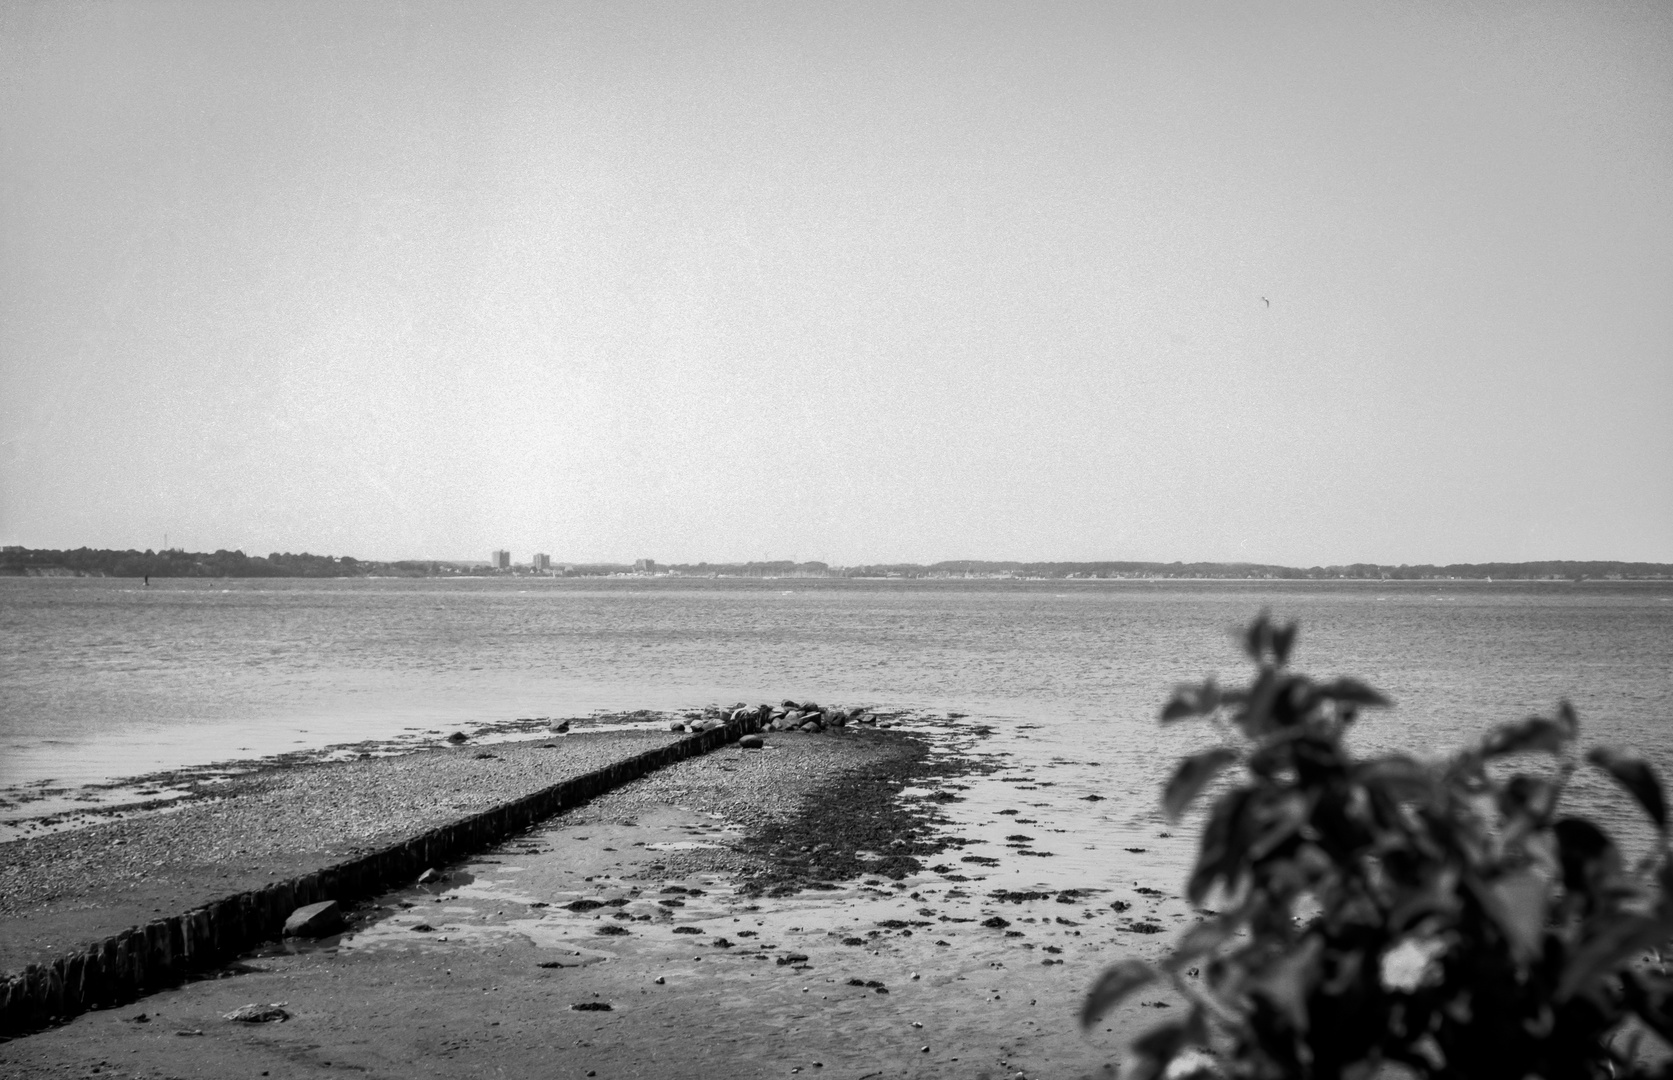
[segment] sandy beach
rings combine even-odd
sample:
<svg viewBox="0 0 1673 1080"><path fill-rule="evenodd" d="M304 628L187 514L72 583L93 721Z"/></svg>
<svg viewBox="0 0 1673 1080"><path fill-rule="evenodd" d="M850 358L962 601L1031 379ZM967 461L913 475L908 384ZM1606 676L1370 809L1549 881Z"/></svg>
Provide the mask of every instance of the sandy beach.
<svg viewBox="0 0 1673 1080"><path fill-rule="evenodd" d="M273 943L208 977L0 1046L0 1076L270 1076L842 1076L1108 1076L1134 1030L1172 1004L1160 995L1127 1006L1087 1039L1073 1023L1080 996L1102 965L1124 955L1154 955L1191 915L1161 882L1087 881L1082 889L1004 890L986 883L1000 837L949 829L937 810L965 788L959 776L1001 764L961 732L957 754L933 734L874 731L836 735L771 733L761 751L731 745L630 783L450 868L441 881L389 891L352 911L348 932L311 943ZM314 838L314 851L347 851L419 821L468 791L497 793L501 780L461 773L444 786L442 770L500 769L529 783L661 735L615 733L491 747L492 759L450 751L284 771L224 800L4 846L8 886L0 924L9 957L38 956L79 928L123 924L211 885L219 892L284 856L305 864L309 852L274 839L276 819L304 793L371 788L365 830ZM143 866L167 837L192 836L196 871L168 858L138 880L113 871L100 883L90 868ZM282 1008L286 1020L246 1025L223 1017L247 1003ZM219 819L222 833L181 834L182 822L212 828ZM1017 828L1000 810L993 829Z"/></svg>

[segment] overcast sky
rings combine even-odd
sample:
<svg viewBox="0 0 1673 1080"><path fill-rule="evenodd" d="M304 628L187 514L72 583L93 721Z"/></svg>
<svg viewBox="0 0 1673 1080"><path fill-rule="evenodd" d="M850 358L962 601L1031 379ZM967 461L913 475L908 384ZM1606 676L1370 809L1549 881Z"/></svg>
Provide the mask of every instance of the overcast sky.
<svg viewBox="0 0 1673 1080"><path fill-rule="evenodd" d="M1602 558L1673 561L1673 7L1666 3L802 3L0 3L0 542L40 546L235 548L400 557L483 558L493 546L575 560L1243 559L1298 564Z"/></svg>

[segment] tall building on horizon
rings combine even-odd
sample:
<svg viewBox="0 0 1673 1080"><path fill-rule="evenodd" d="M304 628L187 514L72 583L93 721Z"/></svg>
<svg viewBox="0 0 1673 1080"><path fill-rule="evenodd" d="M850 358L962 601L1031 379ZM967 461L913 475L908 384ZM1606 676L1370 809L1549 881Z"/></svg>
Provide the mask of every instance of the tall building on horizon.
<svg viewBox="0 0 1673 1080"><path fill-rule="evenodd" d="M490 560L491 568L498 570L506 570L510 568L510 553L506 550L497 549L492 552Z"/></svg>
<svg viewBox="0 0 1673 1080"><path fill-rule="evenodd" d="M551 558L549 554L543 553L536 553L532 555L532 569L536 572L549 572L551 568Z"/></svg>

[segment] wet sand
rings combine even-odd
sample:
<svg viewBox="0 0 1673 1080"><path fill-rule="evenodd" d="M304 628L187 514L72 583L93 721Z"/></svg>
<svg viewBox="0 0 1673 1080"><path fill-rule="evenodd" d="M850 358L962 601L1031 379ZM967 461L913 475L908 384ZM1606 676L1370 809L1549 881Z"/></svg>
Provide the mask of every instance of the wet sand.
<svg viewBox="0 0 1673 1080"><path fill-rule="evenodd" d="M452 869L448 881L391 892L358 911L348 934L310 945L275 945L246 958L220 978L201 980L0 1047L0 1075L192 1077L361 1075L562 1077L877 1076L1017 1077L1109 1076L1135 1029L1166 1014L1160 993L1124 1007L1087 1040L1073 1023L1081 995L1103 964L1123 956L1157 954L1190 913L1158 890L1087 880L1079 890L1000 890L988 876L1004 860L1032 862L940 819L938 810L967 787L960 774L985 765L972 739L957 753L927 754L924 740L887 733L773 734L761 752L728 747L636 781ZM222 1017L242 1004L278 1002L291 1019L247 1026Z"/></svg>
<svg viewBox="0 0 1673 1080"><path fill-rule="evenodd" d="M175 805L0 844L0 972L11 973L163 915L183 912L236 892L305 873L566 780L681 737L664 730L605 731L522 742L444 746L398 756L303 764L273 764L212 783L194 783L189 796Z"/></svg>

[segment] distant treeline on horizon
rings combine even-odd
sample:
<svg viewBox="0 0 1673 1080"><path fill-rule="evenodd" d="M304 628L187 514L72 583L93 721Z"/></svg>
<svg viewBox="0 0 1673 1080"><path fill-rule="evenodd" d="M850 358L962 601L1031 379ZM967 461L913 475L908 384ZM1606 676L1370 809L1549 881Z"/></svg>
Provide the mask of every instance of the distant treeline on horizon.
<svg viewBox="0 0 1673 1080"><path fill-rule="evenodd" d="M1611 561L1548 561L1423 565L1356 564L1303 568L1251 563L1106 561L1081 562L945 561L927 565L901 563L835 567L822 562L766 561L738 563L656 564L646 559L634 564L554 564L551 572L537 571L526 565L494 570L485 562L433 560L374 561L305 553L272 553L264 557L224 549L211 553L95 549L51 550L11 546L0 548L0 576L54 576L228 578L454 577L555 576L827 577L921 579L1141 579L1164 578L1350 580L1488 579L1513 580L1673 580L1673 564Z"/></svg>

